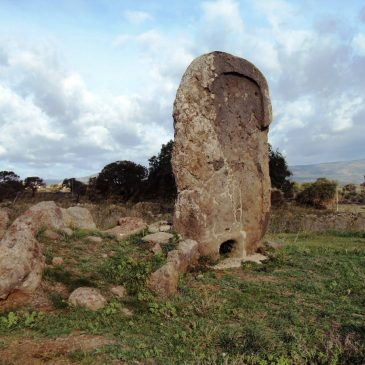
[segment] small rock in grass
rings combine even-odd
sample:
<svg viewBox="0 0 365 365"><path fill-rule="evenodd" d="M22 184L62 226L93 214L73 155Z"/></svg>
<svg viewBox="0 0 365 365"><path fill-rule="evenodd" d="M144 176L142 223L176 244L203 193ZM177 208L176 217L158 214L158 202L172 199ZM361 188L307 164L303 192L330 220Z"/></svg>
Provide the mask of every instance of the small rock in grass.
<svg viewBox="0 0 365 365"><path fill-rule="evenodd" d="M85 287L80 287L72 292L68 300L72 305L77 306L84 307L90 310L95 311L104 307L107 303L106 299L102 295L99 290L95 288Z"/></svg>
<svg viewBox="0 0 365 365"><path fill-rule="evenodd" d="M159 231L162 232L167 232L171 230L171 225L165 224L167 225L162 225L159 227Z"/></svg>
<svg viewBox="0 0 365 365"><path fill-rule="evenodd" d="M52 240L58 240L60 238L59 234L49 229L48 229L44 231L44 237Z"/></svg>
<svg viewBox="0 0 365 365"><path fill-rule="evenodd" d="M52 265L54 266L58 266L62 265L64 261L62 257L53 257L52 261Z"/></svg>
<svg viewBox="0 0 365 365"><path fill-rule="evenodd" d="M151 249L151 250L155 255L160 254L163 252L161 247L160 244L156 243Z"/></svg>
<svg viewBox="0 0 365 365"><path fill-rule="evenodd" d="M66 227L67 228L62 228L61 231L62 232L67 236L69 237L72 236L73 232L74 231L70 228Z"/></svg>
<svg viewBox="0 0 365 365"><path fill-rule="evenodd" d="M172 294L176 293L178 284L179 277L179 273L172 262L168 262L159 269L151 274L148 280L148 287L154 292L162 297L167 297Z"/></svg>
<svg viewBox="0 0 365 365"><path fill-rule="evenodd" d="M104 253L101 254L102 258L106 259L107 257L108 259L108 254Z"/></svg>
<svg viewBox="0 0 365 365"><path fill-rule="evenodd" d="M104 240L100 237L94 236L89 236L85 237L85 240L91 243L100 243Z"/></svg>
<svg viewBox="0 0 365 365"><path fill-rule="evenodd" d="M148 242L155 243L164 244L168 243L171 238L173 238L173 235L169 233L163 232L156 232L158 233L149 234L142 238L143 241Z"/></svg>
<svg viewBox="0 0 365 365"><path fill-rule="evenodd" d="M120 298L123 298L127 296L127 291L125 287L121 285L117 285L119 286L115 286L110 289L111 293L115 295Z"/></svg>
<svg viewBox="0 0 365 365"><path fill-rule="evenodd" d="M122 312L120 313L126 317L130 317L133 316L133 311L127 308L121 308L120 312Z"/></svg>

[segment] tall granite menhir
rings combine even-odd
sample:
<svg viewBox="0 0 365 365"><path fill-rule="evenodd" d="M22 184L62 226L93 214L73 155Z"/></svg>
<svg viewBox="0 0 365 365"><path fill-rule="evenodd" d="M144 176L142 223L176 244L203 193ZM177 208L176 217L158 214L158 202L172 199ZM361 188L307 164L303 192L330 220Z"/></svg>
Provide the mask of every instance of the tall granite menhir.
<svg viewBox="0 0 365 365"><path fill-rule="evenodd" d="M269 125L272 119L271 103L267 83L261 72L252 64L246 60L221 52L214 52L197 57L186 70L179 87L174 105L175 142L173 156L173 167L178 189L178 198L175 206L174 225L176 230L186 238L197 240L201 254L216 257L223 253L239 258L252 253L256 250L267 228L270 206L270 179L269 175L267 134Z"/></svg>

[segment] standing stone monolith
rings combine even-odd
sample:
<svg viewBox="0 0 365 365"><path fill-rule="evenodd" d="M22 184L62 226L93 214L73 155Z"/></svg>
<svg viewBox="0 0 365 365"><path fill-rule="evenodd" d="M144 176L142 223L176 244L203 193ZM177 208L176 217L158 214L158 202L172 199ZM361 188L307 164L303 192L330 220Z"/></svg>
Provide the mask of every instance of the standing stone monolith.
<svg viewBox="0 0 365 365"><path fill-rule="evenodd" d="M190 64L183 77L177 93L173 111L175 132L175 140L172 163L178 190L178 197L175 205L174 228L185 238L197 240L201 254L217 257L221 254L227 254L232 257L239 258L252 253L256 250L267 228L270 208L270 179L269 175L267 134L272 118L271 104L267 82L261 72L252 64L246 60L221 52L213 52L199 57Z"/></svg>

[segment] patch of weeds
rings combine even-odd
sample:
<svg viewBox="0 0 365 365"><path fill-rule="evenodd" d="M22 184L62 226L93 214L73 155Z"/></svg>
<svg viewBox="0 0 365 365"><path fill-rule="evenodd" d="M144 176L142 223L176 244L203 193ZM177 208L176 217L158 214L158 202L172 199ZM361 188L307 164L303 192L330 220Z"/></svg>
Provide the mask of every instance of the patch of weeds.
<svg viewBox="0 0 365 365"><path fill-rule="evenodd" d="M36 240L38 241L42 241L44 237L44 233L46 230L46 228L44 227L42 227L37 231L36 236Z"/></svg>
<svg viewBox="0 0 365 365"><path fill-rule="evenodd" d="M150 260L138 260L130 256L119 256L119 255L105 262L100 269L100 274L108 281L117 284L124 284L130 294L137 294L144 289L147 278L160 264L164 258L159 255L152 256Z"/></svg>
<svg viewBox="0 0 365 365"><path fill-rule="evenodd" d="M148 306L150 313L155 314L153 315L161 316L167 319L178 316L177 315L177 309L170 301L162 303L160 302L152 302L148 304Z"/></svg>
<svg viewBox="0 0 365 365"><path fill-rule="evenodd" d="M42 313L34 311L28 312L30 311L23 311L15 312L11 311L6 314L0 317L0 332L6 332L11 329L11 330L15 329L24 328L33 328L38 322L42 320L44 316Z"/></svg>
<svg viewBox="0 0 365 365"><path fill-rule="evenodd" d="M71 237L74 240L83 240L84 238L88 236L92 236L105 237L105 234L97 230L89 229L84 229L76 228L76 230L75 228Z"/></svg>

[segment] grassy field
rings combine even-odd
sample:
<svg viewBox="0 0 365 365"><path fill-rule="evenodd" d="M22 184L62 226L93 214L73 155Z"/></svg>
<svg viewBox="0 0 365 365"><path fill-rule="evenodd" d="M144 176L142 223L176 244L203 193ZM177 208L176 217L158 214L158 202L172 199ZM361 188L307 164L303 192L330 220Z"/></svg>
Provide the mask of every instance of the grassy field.
<svg viewBox="0 0 365 365"><path fill-rule="evenodd" d="M3 308L0 317L0 364L263 364L365 364L365 232L335 232L317 235L278 234L267 238L284 243L284 247L276 250L265 249L270 259L262 265L246 263L239 269L216 272L209 269L209 260L203 258L199 267L181 277L179 294L167 300L160 300L145 289L145 280L149 273L164 263L165 255L153 256L138 235L122 243L104 236L99 232L75 231L72 237L62 236L60 241L50 241L39 234L49 264L54 256L61 256L66 260L61 267L47 266L42 286L32 307L20 305L17 309ZM66 300L70 292L78 286L96 286L108 297L109 304L105 308L96 312L70 307ZM129 296L121 301L109 294L110 285L121 283L128 288ZM85 238L88 234L103 236L103 244L89 243ZM173 240L165 249L165 253L176 245ZM85 342L93 340L94 346L85 346ZM125 308L133 311L133 316L126 314Z"/></svg>

